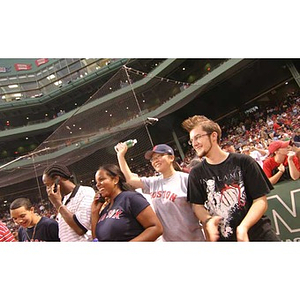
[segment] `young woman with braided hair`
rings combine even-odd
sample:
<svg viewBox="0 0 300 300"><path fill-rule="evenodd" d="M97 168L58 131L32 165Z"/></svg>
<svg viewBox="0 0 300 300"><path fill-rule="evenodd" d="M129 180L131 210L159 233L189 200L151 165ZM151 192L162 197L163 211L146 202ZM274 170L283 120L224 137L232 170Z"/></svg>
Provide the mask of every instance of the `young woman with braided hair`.
<svg viewBox="0 0 300 300"><path fill-rule="evenodd" d="M93 238L97 238L98 241L155 241L162 233L162 226L156 215L152 209L149 203L141 194L134 191L132 187L127 184L125 177L118 166L111 164L101 166L95 174L96 184L99 191L92 204L92 230ZM102 209L103 204L106 200L107 205Z"/></svg>
<svg viewBox="0 0 300 300"><path fill-rule="evenodd" d="M95 194L93 187L76 185L72 180L72 175L68 168L61 164L54 164L45 169L42 179L45 185L49 199L57 210L58 216L57 215L59 226L59 236L61 241L91 241L91 204L94 198Z"/></svg>

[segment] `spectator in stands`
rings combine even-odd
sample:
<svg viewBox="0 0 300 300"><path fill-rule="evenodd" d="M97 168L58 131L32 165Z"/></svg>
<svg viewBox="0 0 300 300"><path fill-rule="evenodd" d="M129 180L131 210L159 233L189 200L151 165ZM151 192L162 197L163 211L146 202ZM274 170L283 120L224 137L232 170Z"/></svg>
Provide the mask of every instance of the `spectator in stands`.
<svg viewBox="0 0 300 300"><path fill-rule="evenodd" d="M201 164L199 163L203 160L198 157L194 157L196 158L193 158L190 162L188 166L188 174L192 168L199 164Z"/></svg>
<svg viewBox="0 0 300 300"><path fill-rule="evenodd" d="M15 223L20 225L18 232L18 240L21 242L56 242L60 241L58 235L58 224L55 220L39 215L35 213L34 208L31 202L28 198L17 198L11 203L10 208L10 212L11 216Z"/></svg>
<svg viewBox="0 0 300 300"><path fill-rule="evenodd" d="M269 138L267 131L267 127L266 125L262 125L260 129L259 130L259 134L261 139L266 140Z"/></svg>
<svg viewBox="0 0 300 300"><path fill-rule="evenodd" d="M143 193L150 194L152 204L157 215L163 226L163 230L162 241L204 241L204 236L201 227L192 209L191 204L186 200L188 173L175 171L173 164L175 158L173 149L169 146L165 144L160 144L145 153L145 158L151 161L152 167L161 175L148 177L136 177L131 171L125 159L125 155L128 149L125 143L119 143L116 147L118 161L121 169L125 176L127 182L136 189L141 188Z"/></svg>
<svg viewBox="0 0 300 300"><path fill-rule="evenodd" d="M14 237L10 230L9 230L5 224L0 221L0 242L16 242L15 238Z"/></svg>
<svg viewBox="0 0 300 300"><path fill-rule="evenodd" d="M254 145L250 146L247 145L242 148L242 153L251 156L261 167L262 169L263 165L263 162L265 158L264 154L263 156L259 151L255 150L257 149L253 146Z"/></svg>
<svg viewBox="0 0 300 300"><path fill-rule="evenodd" d="M82 242L91 240L91 205L93 201L95 193L92 187L76 185L72 180L73 176L67 167L61 164L54 164L45 169L42 179L45 185L49 199L56 209L58 214L59 232L59 237L62 242L69 241L80 241Z"/></svg>
<svg viewBox="0 0 300 300"><path fill-rule="evenodd" d="M291 151L289 151L288 156L288 165L293 167L289 167L289 169L290 175L293 180L296 180L300 178L300 168L295 167L294 169L293 165L297 166L295 165L294 158L297 163L299 167L300 163L299 158L300 154L300 150L295 151L297 152Z"/></svg>
<svg viewBox="0 0 300 300"><path fill-rule="evenodd" d="M293 136L293 140L297 147L300 147L300 128L298 128L295 133L294 138Z"/></svg>
<svg viewBox="0 0 300 300"><path fill-rule="evenodd" d="M299 161L297 157L293 151L289 151L290 147L290 141L285 141L277 140L279 141L274 141L270 143L268 150L270 156L264 161L263 165L263 169L272 184L276 184L277 182L289 179L295 180L299 178Z"/></svg>
<svg viewBox="0 0 300 300"><path fill-rule="evenodd" d="M206 157L201 163L190 171L188 185L188 199L193 205L194 211L204 227L208 241L279 241L279 240L272 228L270 219L264 215L267 209L267 200L266 195L273 188L263 171L255 161L249 156L238 153L227 153L220 148L221 129L219 125L211 120L204 116L196 115L185 120L182 124L183 128L189 132L190 138L190 142L200 158Z"/></svg>
<svg viewBox="0 0 300 300"><path fill-rule="evenodd" d="M236 151L234 146L232 142L226 142L225 144L224 142L222 149L226 152L235 153Z"/></svg>
<svg viewBox="0 0 300 300"><path fill-rule="evenodd" d="M118 166L110 164L101 166L96 173L95 178L100 195L96 196L92 204L92 230L93 238L97 238L98 241L155 241L161 235L163 230L161 224L147 200L139 193L133 190L133 188L126 183L125 177ZM109 202L103 210L101 209L104 203L107 198Z"/></svg>

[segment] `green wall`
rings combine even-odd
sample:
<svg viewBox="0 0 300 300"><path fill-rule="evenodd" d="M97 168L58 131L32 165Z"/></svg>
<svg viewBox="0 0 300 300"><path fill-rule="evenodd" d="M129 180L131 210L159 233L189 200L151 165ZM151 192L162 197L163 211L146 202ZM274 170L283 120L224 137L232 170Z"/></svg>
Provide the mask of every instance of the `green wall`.
<svg viewBox="0 0 300 300"><path fill-rule="evenodd" d="M287 181L278 183L274 186L274 190L271 191L267 198L268 200L268 209L266 214L270 217L273 227L276 231L282 241L300 241L300 180L295 181Z"/></svg>

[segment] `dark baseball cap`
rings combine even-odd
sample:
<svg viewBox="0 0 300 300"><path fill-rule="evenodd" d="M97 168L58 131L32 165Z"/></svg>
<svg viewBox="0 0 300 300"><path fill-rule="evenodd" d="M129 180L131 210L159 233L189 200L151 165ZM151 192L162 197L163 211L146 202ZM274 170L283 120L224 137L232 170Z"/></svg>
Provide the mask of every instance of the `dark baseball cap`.
<svg viewBox="0 0 300 300"><path fill-rule="evenodd" d="M169 146L165 144L157 144L159 145L154 146L152 150L148 150L145 154L145 158L149 160L150 160L153 154L153 153L157 153L164 154L174 155L174 153L173 149Z"/></svg>

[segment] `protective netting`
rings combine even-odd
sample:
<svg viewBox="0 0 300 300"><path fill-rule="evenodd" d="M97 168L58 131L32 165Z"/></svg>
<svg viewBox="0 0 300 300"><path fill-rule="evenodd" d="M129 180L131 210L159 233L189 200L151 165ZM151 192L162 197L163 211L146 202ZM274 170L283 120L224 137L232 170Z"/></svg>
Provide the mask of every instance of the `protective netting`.
<svg viewBox="0 0 300 300"><path fill-rule="evenodd" d="M45 198L45 190L42 186L41 176L45 168L54 162L62 163L66 165L72 170L77 181L83 184L92 184L94 175L99 165L106 163L117 163L114 147L119 141L124 141L128 139L137 139L138 143L128 151L128 162L135 172L147 173L147 162L144 157L144 152L154 146L148 128L155 120L158 108L165 104L176 95L187 88L185 83L166 79L158 76L153 76L124 66L80 107L71 113L70 117L63 123L42 143L29 155L20 158L5 165L0 166L0 179L1 197L12 198L19 196L35 196L39 198Z"/></svg>

